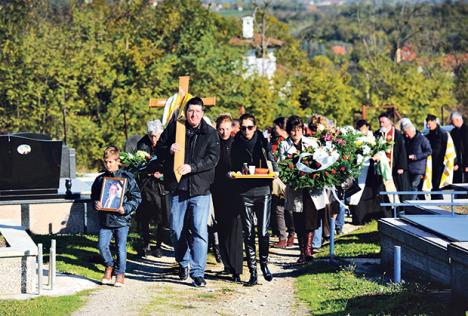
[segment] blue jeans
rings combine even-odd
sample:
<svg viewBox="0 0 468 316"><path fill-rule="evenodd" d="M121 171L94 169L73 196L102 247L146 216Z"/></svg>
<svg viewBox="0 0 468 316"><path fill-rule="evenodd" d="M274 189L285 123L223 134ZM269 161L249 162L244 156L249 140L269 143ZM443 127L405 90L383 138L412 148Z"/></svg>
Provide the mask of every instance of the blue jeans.
<svg viewBox="0 0 468 316"><path fill-rule="evenodd" d="M99 232L99 238L98 245L100 254L103 259L104 263L106 267L114 267L114 262L110 248L110 243L113 235L117 246L117 265L114 270L116 274L124 274L126 270L126 263L127 253L126 248L127 238L129 230L128 225L123 227L102 227Z"/></svg>
<svg viewBox="0 0 468 316"><path fill-rule="evenodd" d="M335 225L337 230L341 231L342 232L345 222L345 207L340 204L339 205L339 212L337 215Z"/></svg>
<svg viewBox="0 0 468 316"><path fill-rule="evenodd" d="M422 175L414 174L409 174L409 176L410 186L409 191L419 191L420 183L421 185ZM416 194L414 194L407 197L411 200L416 200L418 199L418 195Z"/></svg>
<svg viewBox="0 0 468 316"><path fill-rule="evenodd" d="M179 193L177 194L171 194L171 210L169 218L169 223L175 250L175 259L183 268L190 266L190 275L192 278L197 277L204 277L207 256L208 244L208 228L207 230L211 194L189 197L187 193Z"/></svg>
<svg viewBox="0 0 468 316"><path fill-rule="evenodd" d="M321 218L319 219L320 225L318 228L314 230L314 236L312 244L312 247L315 249L320 249L322 244L322 220Z"/></svg>

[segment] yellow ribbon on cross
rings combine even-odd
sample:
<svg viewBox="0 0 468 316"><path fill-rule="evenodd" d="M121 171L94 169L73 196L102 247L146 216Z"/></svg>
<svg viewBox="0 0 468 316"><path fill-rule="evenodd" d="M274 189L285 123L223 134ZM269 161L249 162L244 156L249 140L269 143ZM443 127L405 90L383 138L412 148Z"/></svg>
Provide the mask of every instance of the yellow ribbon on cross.
<svg viewBox="0 0 468 316"><path fill-rule="evenodd" d="M163 123L164 124L168 122L173 118L176 122L176 129L175 142L180 146L181 150L174 153L174 161L173 170L177 181L179 182L182 176L178 171L177 171L179 167L185 163L185 150L186 128L185 124L186 118L184 109L187 103L193 96L188 93L182 96L178 93L167 100L164 110Z"/></svg>

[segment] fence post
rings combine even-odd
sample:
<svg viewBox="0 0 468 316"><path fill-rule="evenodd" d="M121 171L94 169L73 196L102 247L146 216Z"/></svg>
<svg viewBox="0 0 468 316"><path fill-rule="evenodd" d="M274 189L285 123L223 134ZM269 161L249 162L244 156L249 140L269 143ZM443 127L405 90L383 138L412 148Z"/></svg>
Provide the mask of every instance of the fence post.
<svg viewBox="0 0 468 316"><path fill-rule="evenodd" d="M335 228L335 220L336 219L332 218L330 220L330 261L333 261L334 257L334 246Z"/></svg>
<svg viewBox="0 0 468 316"><path fill-rule="evenodd" d="M41 295L42 293L42 284L43 266L43 246L40 242L38 245L38 268L38 295Z"/></svg>
<svg viewBox="0 0 468 316"><path fill-rule="evenodd" d="M394 246L394 283L400 283L401 281L401 247L399 246Z"/></svg>
<svg viewBox="0 0 468 316"><path fill-rule="evenodd" d="M454 193L456 192L451 192L451 212L453 217L455 215L454 210L454 204L453 206L454 202Z"/></svg>
<svg viewBox="0 0 468 316"><path fill-rule="evenodd" d="M392 195L393 203L395 205L392 205L393 213L393 218L396 218L397 216L396 206L395 203L396 203L395 198L396 194L394 194Z"/></svg>
<svg viewBox="0 0 468 316"><path fill-rule="evenodd" d="M48 282L51 290L55 289L54 288L56 276L56 240L52 238L51 243L49 265Z"/></svg>

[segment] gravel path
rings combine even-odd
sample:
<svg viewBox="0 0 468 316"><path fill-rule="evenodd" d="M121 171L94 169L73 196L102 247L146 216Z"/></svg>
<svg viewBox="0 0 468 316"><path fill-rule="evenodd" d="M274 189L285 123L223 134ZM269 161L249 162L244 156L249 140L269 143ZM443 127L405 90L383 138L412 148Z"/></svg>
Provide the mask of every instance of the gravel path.
<svg viewBox="0 0 468 316"><path fill-rule="evenodd" d="M194 315L198 314L211 315L305 315L309 314L307 308L294 297L294 274L297 268L293 263L297 260L298 246L291 249L271 249L270 262L270 269L274 275L273 282L264 281L259 268L259 285L254 287L247 287L230 282L225 278L216 276L216 272L222 270L222 265L216 263L210 259L207 265L206 277L208 284L206 288L195 288L191 286L190 279L181 282L176 275L177 269L170 249L165 250L163 258L150 257L136 261L129 260L126 282L124 288L117 288L110 286L102 286L91 294L86 305L73 315ZM245 266L242 281L248 281L248 271Z"/></svg>

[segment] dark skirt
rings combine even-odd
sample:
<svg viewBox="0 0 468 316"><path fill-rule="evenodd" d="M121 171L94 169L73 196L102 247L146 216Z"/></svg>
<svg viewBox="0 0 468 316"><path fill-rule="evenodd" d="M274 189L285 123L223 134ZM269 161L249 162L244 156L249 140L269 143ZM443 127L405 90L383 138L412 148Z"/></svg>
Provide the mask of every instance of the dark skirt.
<svg viewBox="0 0 468 316"><path fill-rule="evenodd" d="M293 212L294 220L294 226L297 233L300 234L307 232L311 232L320 227L320 217L324 212L320 212L316 208L309 194L308 190L303 190L302 194L303 210L302 212Z"/></svg>
<svg viewBox="0 0 468 316"><path fill-rule="evenodd" d="M233 190L213 190L212 194L216 220L217 221L216 228L219 238L219 243L222 261L226 269L230 270L231 273L242 274L243 252L242 222L239 210L239 201L235 198L233 194L228 195Z"/></svg>
<svg viewBox="0 0 468 316"><path fill-rule="evenodd" d="M148 223L152 221L157 225L168 226L168 213L170 209L168 195L164 188L163 184L159 181L153 178L144 178L139 184L141 192L142 200L136 212L136 218L137 222Z"/></svg>

